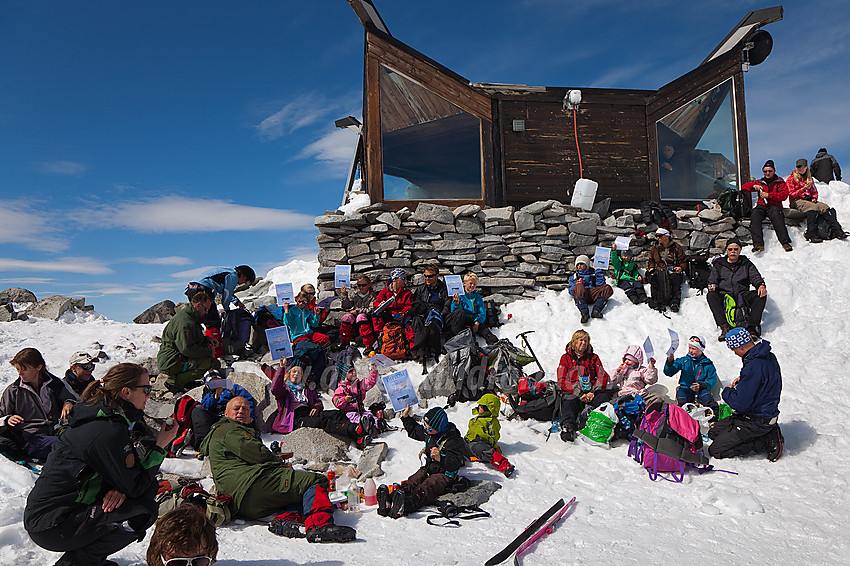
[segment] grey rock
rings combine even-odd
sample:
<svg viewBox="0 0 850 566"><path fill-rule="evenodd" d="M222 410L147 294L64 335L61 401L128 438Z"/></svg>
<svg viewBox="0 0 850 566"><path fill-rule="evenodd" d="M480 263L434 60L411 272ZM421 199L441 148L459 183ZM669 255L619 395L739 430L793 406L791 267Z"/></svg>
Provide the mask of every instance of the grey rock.
<svg viewBox="0 0 850 566"><path fill-rule="evenodd" d="M595 219L586 219L571 223L569 227L570 232L590 236L596 236L598 223Z"/></svg>
<svg viewBox="0 0 850 566"><path fill-rule="evenodd" d="M397 213L389 212L385 212L377 216L376 220L383 223L388 225L397 230L401 227L401 220Z"/></svg>
<svg viewBox="0 0 850 566"><path fill-rule="evenodd" d="M733 229L733 224L730 222L719 222L717 223L708 225L703 228L703 231L709 234L718 234L722 232L729 231Z"/></svg>
<svg viewBox="0 0 850 566"><path fill-rule="evenodd" d="M616 226L623 228L630 227L634 227L635 223L633 217L628 215L620 217L616 219Z"/></svg>
<svg viewBox="0 0 850 566"><path fill-rule="evenodd" d="M461 250L466 251L471 250L475 250L478 246L475 240L471 239L452 239L450 240L445 240L435 241L432 245L434 250L439 252L444 251L456 251Z"/></svg>
<svg viewBox="0 0 850 566"><path fill-rule="evenodd" d="M452 211L455 218L464 217L475 216L480 212L481 208L479 205L469 204L463 205L457 207Z"/></svg>
<svg viewBox="0 0 850 566"><path fill-rule="evenodd" d="M508 221L512 219L514 211L514 206L506 206L508 207L492 208L486 208L482 210L486 221Z"/></svg>
<svg viewBox="0 0 850 566"><path fill-rule="evenodd" d="M521 210L514 213L514 220L517 232L522 232L535 229L535 223L533 215L527 212Z"/></svg>
<svg viewBox="0 0 850 566"><path fill-rule="evenodd" d="M384 442L373 442L363 450L357 463L357 469L360 473L358 479L365 479L366 475L370 475L374 478L384 475L381 464L386 458L388 450L388 445Z"/></svg>
<svg viewBox="0 0 850 566"><path fill-rule="evenodd" d="M349 258L353 258L361 255L369 253L371 250L369 244L357 243L353 243L348 246L346 251Z"/></svg>
<svg viewBox="0 0 850 566"><path fill-rule="evenodd" d="M557 225L559 226L554 226L548 229L545 236L549 237L568 236L570 231L567 227L562 225Z"/></svg>
<svg viewBox="0 0 850 566"><path fill-rule="evenodd" d="M446 206L433 204L425 202L420 202L410 219L411 221L420 222L435 222L445 224L453 224L454 220L454 216L451 210Z"/></svg>
<svg viewBox="0 0 850 566"><path fill-rule="evenodd" d="M485 504L496 491L502 487L500 484L489 480L471 480L469 488L462 492L458 493L447 493L437 498L438 503L440 501L450 502L458 506L479 506Z"/></svg>
<svg viewBox="0 0 850 566"><path fill-rule="evenodd" d="M584 246L592 245L596 243L596 236L591 236L579 234L580 233L570 233L568 242L571 247Z"/></svg>
<svg viewBox="0 0 850 566"><path fill-rule="evenodd" d="M423 242L441 240L442 238L438 235L434 234L418 233L413 233L409 235L411 239L416 242Z"/></svg>
<svg viewBox="0 0 850 566"><path fill-rule="evenodd" d="M543 264L539 264L521 263L517 269L522 272L534 275L538 275L547 274L550 269L548 265Z"/></svg>
<svg viewBox="0 0 850 566"><path fill-rule="evenodd" d="M508 234L514 232L515 228L512 226L507 226L497 225L486 229L488 234Z"/></svg>
<svg viewBox="0 0 850 566"><path fill-rule="evenodd" d="M337 263L345 261L347 258L345 249L339 248L323 248L319 250L318 259L320 264Z"/></svg>
<svg viewBox="0 0 850 566"><path fill-rule="evenodd" d="M444 354L436 365L430 370L425 378L420 384L417 389L418 395L424 399L429 399L441 396L447 396L451 394L457 389L454 381L451 377L450 366L450 357Z"/></svg>
<svg viewBox="0 0 850 566"><path fill-rule="evenodd" d="M434 234L441 234L447 232L452 232L456 231L454 224L450 224L440 223L436 221L429 223L425 229L425 231Z"/></svg>
<svg viewBox="0 0 850 566"><path fill-rule="evenodd" d="M716 221L723 217L723 213L720 211L712 208L710 209L705 209L698 212L698 217L704 220L711 221Z"/></svg>
<svg viewBox="0 0 850 566"><path fill-rule="evenodd" d="M348 442L331 435L320 429L304 427L296 429L282 437L280 442L282 452L291 452L298 458L302 458L308 462L323 463L335 462L345 459L348 447Z"/></svg>
<svg viewBox="0 0 850 566"><path fill-rule="evenodd" d="M405 268L410 266L410 261L405 258L387 258L385 259L378 259L375 263L377 267L392 268L396 268L400 267Z"/></svg>
<svg viewBox="0 0 850 566"><path fill-rule="evenodd" d="M134 323L139 324L163 323L169 321L175 314L175 304L169 300L164 300L152 306L133 319Z"/></svg>
<svg viewBox="0 0 850 566"><path fill-rule="evenodd" d="M53 320L57 320L66 312L71 311L73 307L71 298L59 295L53 295L40 300L27 308L26 313L30 316L38 318L43 318Z"/></svg>
<svg viewBox="0 0 850 566"><path fill-rule="evenodd" d="M481 277L479 280L479 286L491 288L501 288L519 286L525 286L529 287L534 285L534 280L529 278L501 278Z"/></svg>
<svg viewBox="0 0 850 566"><path fill-rule="evenodd" d="M160 371L155 357L149 357L144 359L137 362L145 369L151 378L153 378L159 375Z"/></svg>
<svg viewBox="0 0 850 566"><path fill-rule="evenodd" d="M12 287L13 288L8 288L0 292L0 304L5 304L11 300L14 303L33 303L37 302L36 296L30 291L22 288Z"/></svg>
<svg viewBox="0 0 850 566"><path fill-rule="evenodd" d="M692 249L708 249L712 241L712 237L707 234L702 232L695 231L691 233L690 238L688 242L688 246Z"/></svg>
<svg viewBox="0 0 850 566"><path fill-rule="evenodd" d="M381 223L362 227L361 231L368 234L377 234L389 232L389 228L386 224Z"/></svg>
<svg viewBox="0 0 850 566"><path fill-rule="evenodd" d="M464 234L483 234L484 229L480 221L475 218L461 217L456 219L455 225L457 232Z"/></svg>
<svg viewBox="0 0 850 566"><path fill-rule="evenodd" d="M617 226L618 221L624 220L626 217L622 216L618 217L612 215L607 217L603 221L601 225L611 227ZM634 220L632 219L632 224L634 224Z"/></svg>
<svg viewBox="0 0 850 566"><path fill-rule="evenodd" d="M355 213L350 215L327 215L316 217L313 224L318 227L358 226L364 226L367 222L364 215Z"/></svg>
<svg viewBox="0 0 850 566"><path fill-rule="evenodd" d="M549 200L551 201L539 201L529 204L525 206L520 209L522 211L533 215L540 214L552 207L556 201Z"/></svg>
<svg viewBox="0 0 850 566"><path fill-rule="evenodd" d="M398 249L400 244L399 240L377 240L370 243L369 246L371 252L381 252L394 251Z"/></svg>
<svg viewBox="0 0 850 566"><path fill-rule="evenodd" d="M610 210L612 199L608 197L594 204L591 209L592 212L598 214L602 218L608 216Z"/></svg>

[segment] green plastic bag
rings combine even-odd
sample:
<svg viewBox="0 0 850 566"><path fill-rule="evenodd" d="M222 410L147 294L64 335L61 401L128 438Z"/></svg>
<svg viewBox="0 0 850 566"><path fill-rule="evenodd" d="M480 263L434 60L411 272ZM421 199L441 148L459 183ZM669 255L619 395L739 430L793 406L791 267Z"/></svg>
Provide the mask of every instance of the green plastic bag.
<svg viewBox="0 0 850 566"><path fill-rule="evenodd" d="M615 427L619 419L617 417L613 407L610 403L603 403L589 414L584 428L579 431L579 438L591 444L602 447L610 448L608 443L613 436Z"/></svg>
<svg viewBox="0 0 850 566"><path fill-rule="evenodd" d="M726 404L720 404L719 409L718 420L721 420L731 416L732 412L733 412L730 406Z"/></svg>

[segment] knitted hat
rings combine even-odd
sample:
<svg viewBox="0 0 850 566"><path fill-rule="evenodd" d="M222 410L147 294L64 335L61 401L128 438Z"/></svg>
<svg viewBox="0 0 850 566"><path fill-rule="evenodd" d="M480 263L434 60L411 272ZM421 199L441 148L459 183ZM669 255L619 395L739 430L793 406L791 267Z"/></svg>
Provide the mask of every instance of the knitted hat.
<svg viewBox="0 0 850 566"><path fill-rule="evenodd" d="M698 349L702 352L704 352L705 346L705 339L700 336L693 336L689 338L688 345L693 346Z"/></svg>
<svg viewBox="0 0 850 566"><path fill-rule="evenodd" d="M769 167L775 170L774 160L767 160L763 166L763 169Z"/></svg>
<svg viewBox="0 0 850 566"><path fill-rule="evenodd" d="M226 379L222 372L217 369L211 369L204 374L203 379L205 383L210 381L217 380L221 380Z"/></svg>
<svg viewBox="0 0 850 566"><path fill-rule="evenodd" d="M621 256L626 256L630 257L634 255L634 252L632 248L627 248L625 249L620 251Z"/></svg>
<svg viewBox="0 0 850 566"><path fill-rule="evenodd" d="M745 345L748 343L752 342L752 338L749 332L745 329L741 327L736 327L727 332L725 339L727 347L730 349L734 349Z"/></svg>
<svg viewBox="0 0 850 566"><path fill-rule="evenodd" d="M424 420L427 426L438 434L442 434L448 431L449 425L448 417L442 407L434 407L427 412L424 418Z"/></svg>
<svg viewBox="0 0 850 566"><path fill-rule="evenodd" d="M822 152L827 153L827 149L824 147L823 147L818 150L818 153Z"/></svg>
<svg viewBox="0 0 850 566"><path fill-rule="evenodd" d="M669 231L667 229L659 227L655 232L656 236L660 236L664 235L669 236L671 235Z"/></svg>
<svg viewBox="0 0 850 566"><path fill-rule="evenodd" d="M726 248L733 244L737 245L740 249L742 246L740 240L737 238L730 238L726 243Z"/></svg>
<svg viewBox="0 0 850 566"><path fill-rule="evenodd" d="M396 268L394 269L393 269L390 275L390 281L393 281L400 278L402 279L406 279L406 274L404 269L400 268Z"/></svg>
<svg viewBox="0 0 850 566"><path fill-rule="evenodd" d="M286 371L288 371L294 367L299 367L304 368L304 364L303 361L297 358L291 358L293 359L289 360L286 366Z"/></svg>
<svg viewBox="0 0 850 566"><path fill-rule="evenodd" d="M344 362L340 362L336 366L339 378L344 379L349 372L349 371L353 369L353 365Z"/></svg>
<svg viewBox="0 0 850 566"><path fill-rule="evenodd" d="M590 260L588 256L586 255L579 255L576 259L575 261L574 268L578 269L577 265L583 263L586 267L590 267L592 265Z"/></svg>
<svg viewBox="0 0 850 566"><path fill-rule="evenodd" d="M796 165L797 167L804 166L808 164L806 159L805 158L801 158L796 161Z"/></svg>

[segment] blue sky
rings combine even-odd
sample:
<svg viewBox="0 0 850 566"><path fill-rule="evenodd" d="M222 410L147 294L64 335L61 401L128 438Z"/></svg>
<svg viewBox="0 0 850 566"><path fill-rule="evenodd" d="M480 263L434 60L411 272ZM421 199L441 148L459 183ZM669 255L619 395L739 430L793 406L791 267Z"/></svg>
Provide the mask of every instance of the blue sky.
<svg viewBox="0 0 850 566"><path fill-rule="evenodd" d="M110 319L129 320L159 299L180 300L187 280L208 266L250 264L260 273L291 258L316 257L314 217L339 205L354 134L333 128L334 119L362 113L363 28L345 0L279 1L0 1L0 288L21 285L41 297L56 293L84 297ZM744 0L695 3L653 0L638 3L601 0L450 1L374 1L393 36L473 81L558 86L655 89L696 67L748 11L771 5ZM780 173L786 175L798 157L810 158L823 145L850 171L850 120L847 113L850 75L850 9L844 1L786 2L784 21L767 26L775 41L768 61L746 73L750 155L754 174L767 157L775 160Z"/></svg>

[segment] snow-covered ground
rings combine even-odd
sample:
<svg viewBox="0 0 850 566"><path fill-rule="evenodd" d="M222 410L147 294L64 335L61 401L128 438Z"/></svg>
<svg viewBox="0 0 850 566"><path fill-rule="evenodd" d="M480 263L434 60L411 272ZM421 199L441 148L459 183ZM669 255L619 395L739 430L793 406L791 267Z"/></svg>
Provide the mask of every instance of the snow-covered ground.
<svg viewBox="0 0 850 566"><path fill-rule="evenodd" d="M767 281L769 295L762 328L781 364L784 380L780 421L786 442L784 457L774 464L759 456L712 462L739 475L689 473L682 484L650 481L641 467L627 456L625 444L606 450L578 442L566 444L554 436L546 443L541 422L503 421L501 447L518 471L509 481L481 463L465 467L462 473L474 479L494 479L504 485L485 506L492 518L467 522L457 529L427 526L422 514L395 521L377 516L373 509L357 514L337 513L337 522L357 527L356 543L319 545L276 537L261 525L236 522L218 531L221 564L343 564L422 565L483 563L559 497L577 497L577 504L552 534L538 543L522 562L529 565L621 563L756 564L845 564L850 548L845 522L850 518L845 476L850 462L844 378L850 299L845 289L850 272L850 240L807 244L799 228L790 228L795 251L784 253L770 230L766 230L767 250L752 258ZM137 325L113 322L91 314L57 322L38 320L0 324L0 388L17 378L8 361L23 346L41 349L51 370L61 375L72 352L99 341L114 363L154 355L158 346L149 340L160 333L163 325ZM741 361L720 343L705 298L687 290L681 311L668 319L643 307L634 307L617 288L603 319L587 324L593 346L610 373L618 364L626 346L651 338L658 356L669 345L668 326L684 337L699 333L708 340L707 355L715 362L721 382L726 385L737 376ZM547 292L533 301L514 302L504 309L512 318L495 333L513 340L521 331L535 330L528 338L551 379L569 336L580 327L579 315L566 293ZM50 564L59 557L32 544L21 525L26 496L36 476L0 457L0 564ZM398 431L381 437L390 447L382 482L402 481L417 468L420 445ZM850 228L850 186L843 183L820 184L821 199L835 207L846 228ZM268 276L275 281L291 281L297 286L314 278L316 263L295 262L275 269ZM113 556L121 566L143 564L147 540ZM464 404L448 410L451 419L465 433L472 405ZM195 469L196 461L168 461L165 468L173 471ZM419 366L406 364L415 381L422 379ZM661 383L673 390L676 382L662 376Z"/></svg>

